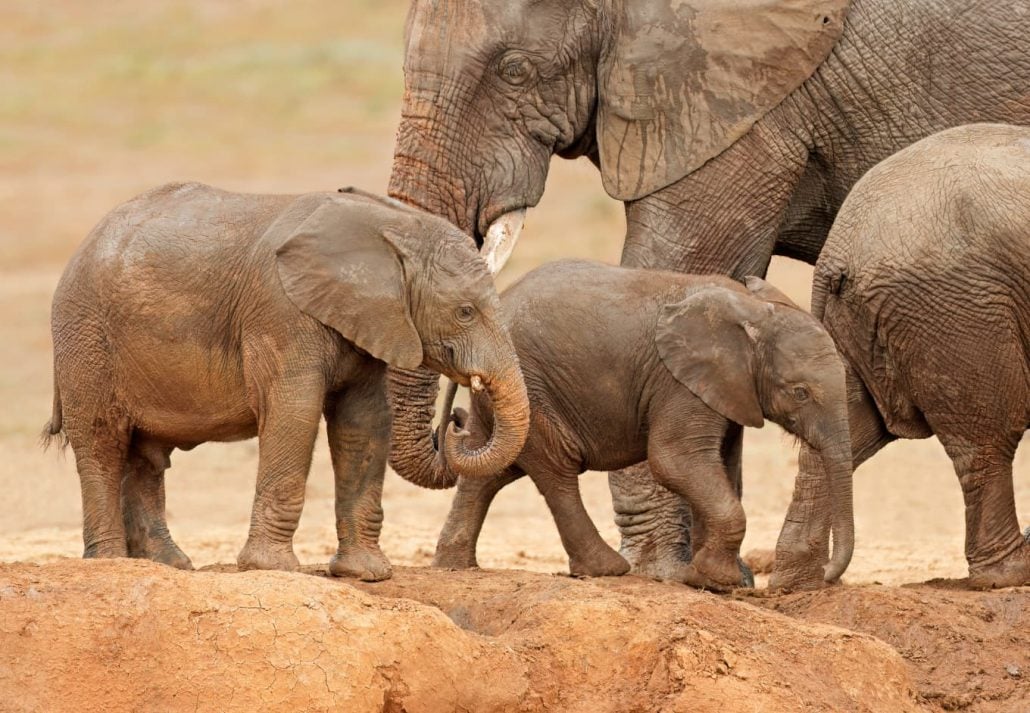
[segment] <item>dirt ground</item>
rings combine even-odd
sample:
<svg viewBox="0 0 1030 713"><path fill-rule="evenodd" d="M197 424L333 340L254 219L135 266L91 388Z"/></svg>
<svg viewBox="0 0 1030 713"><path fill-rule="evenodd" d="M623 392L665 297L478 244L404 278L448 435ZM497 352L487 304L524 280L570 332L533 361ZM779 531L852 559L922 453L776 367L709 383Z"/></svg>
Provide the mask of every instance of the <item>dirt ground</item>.
<svg viewBox="0 0 1030 713"><path fill-rule="evenodd" d="M401 31L407 0L296 1L228 0L79 3L71 1L0 0L0 521L0 562L52 563L32 575L71 585L62 572L81 551L79 489L72 456L40 452L36 439L51 410L49 300L64 263L95 222L114 205L151 186L173 180L199 180L238 190L296 192L354 184L382 192L386 185L401 86ZM902 654L920 705L1009 710L1029 676L1025 590L978 594L903 585L963 576L963 507L958 483L938 442L934 440L894 443L855 473L856 552L843 589L791 598L746 598L803 620L834 624L878 636ZM198 567L232 562L245 539L256 468L256 442L204 445L189 453L175 453L167 481L169 522L176 539ZM500 282L506 285L536 265L562 256L618 261L624 223L620 205L606 197L590 164L555 159L543 203L530 213L526 232ZM521 581L575 582L509 571L565 572L565 556L542 499L526 480L500 493L481 535L479 563L508 574L468 575L469 581L516 588ZM747 432L745 451L745 506L749 522L744 550L773 548L791 492L797 452L773 425ZM385 490L383 548L396 566L421 567L429 563L451 494L418 490L389 473ZM306 565L323 566L335 548L328 450L323 441L317 449L296 549ZM466 581L461 576L401 569L395 582L366 590L430 601L428 590ZM605 539L617 545L606 478L593 472L580 479L588 507ZM808 304L810 267L775 258L769 278L802 304ZM1016 500L1025 524L1030 515L1030 456L1024 447L1015 460ZM604 582L605 590L665 598L664 587L627 579L627 585ZM946 652L948 674L937 677L929 666ZM10 577L30 572L18 564Z"/></svg>

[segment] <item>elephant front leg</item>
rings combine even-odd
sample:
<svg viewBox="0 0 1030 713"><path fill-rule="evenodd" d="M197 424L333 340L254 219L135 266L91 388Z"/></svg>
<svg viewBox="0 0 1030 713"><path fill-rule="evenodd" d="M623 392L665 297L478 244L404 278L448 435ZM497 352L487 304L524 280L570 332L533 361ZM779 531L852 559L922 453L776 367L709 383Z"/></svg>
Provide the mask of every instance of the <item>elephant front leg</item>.
<svg viewBox="0 0 1030 713"><path fill-rule="evenodd" d="M193 564L172 539L165 518L165 503L164 472L168 465L168 457L171 449L147 444L134 443L129 454L122 483L122 505L128 553L130 557L148 559L180 569L192 570Z"/></svg>
<svg viewBox="0 0 1030 713"><path fill-rule="evenodd" d="M365 581L380 581L392 576L392 566L379 547L379 539L384 516L381 503L384 476L390 443L390 423L384 383L380 376L329 399L326 406L327 429L335 480L335 504L338 550L329 562L329 572L335 576L352 577Z"/></svg>
<svg viewBox="0 0 1030 713"><path fill-rule="evenodd" d="M681 434L652 432L649 459L654 473L661 483L682 498L697 515L699 521L704 522L703 537L696 542L691 563L682 563L667 578L699 587L718 589L742 586L745 582L739 563L739 552L746 528L746 520L742 506L728 477L721 457L717 450L692 452L680 442Z"/></svg>
<svg viewBox="0 0 1030 713"><path fill-rule="evenodd" d="M511 469L491 478L460 478L448 516L437 542L432 566L447 569L465 569L478 567L476 556L476 547L481 530L491 503L499 491L523 475Z"/></svg>
<svg viewBox="0 0 1030 713"><path fill-rule="evenodd" d="M248 539L237 559L239 570L272 569L291 571L299 569L299 562L293 550L292 542L304 504L305 488L320 419L323 395L321 390L302 384L280 384L266 397L267 407L261 415L259 433L259 462L257 484Z"/></svg>

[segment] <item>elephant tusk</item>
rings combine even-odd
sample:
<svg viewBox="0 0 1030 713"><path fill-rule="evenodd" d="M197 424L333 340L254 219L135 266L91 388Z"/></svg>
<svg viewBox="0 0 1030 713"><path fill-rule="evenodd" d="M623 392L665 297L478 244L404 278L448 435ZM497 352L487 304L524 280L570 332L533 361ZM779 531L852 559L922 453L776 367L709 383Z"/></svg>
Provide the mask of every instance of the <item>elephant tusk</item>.
<svg viewBox="0 0 1030 713"><path fill-rule="evenodd" d="M481 377L478 375L473 375L470 380L470 388L473 393L478 393L484 390L484 386Z"/></svg>
<svg viewBox="0 0 1030 713"><path fill-rule="evenodd" d="M525 220L527 209L523 208L506 213L491 223L487 231L481 251L483 257L491 274L496 275L504 266L511 254L520 236Z"/></svg>

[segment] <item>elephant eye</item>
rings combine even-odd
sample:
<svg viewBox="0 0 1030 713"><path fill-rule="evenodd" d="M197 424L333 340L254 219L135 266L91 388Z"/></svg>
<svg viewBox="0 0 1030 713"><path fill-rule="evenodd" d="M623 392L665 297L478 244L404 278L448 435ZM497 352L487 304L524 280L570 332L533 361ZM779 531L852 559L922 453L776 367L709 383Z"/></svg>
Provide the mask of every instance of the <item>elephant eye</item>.
<svg viewBox="0 0 1030 713"><path fill-rule="evenodd" d="M499 66L499 74L508 84L519 85L525 82L528 78L530 73L530 69L528 61L524 56L519 55L507 56L502 60Z"/></svg>
<svg viewBox="0 0 1030 713"><path fill-rule="evenodd" d="M456 310L456 316L459 321L463 322L467 322L471 321L475 314L475 308L470 304L462 304Z"/></svg>
<svg viewBox="0 0 1030 713"><path fill-rule="evenodd" d="M810 391L804 386L799 385L792 388L792 393L794 400L800 403L807 401L810 397Z"/></svg>

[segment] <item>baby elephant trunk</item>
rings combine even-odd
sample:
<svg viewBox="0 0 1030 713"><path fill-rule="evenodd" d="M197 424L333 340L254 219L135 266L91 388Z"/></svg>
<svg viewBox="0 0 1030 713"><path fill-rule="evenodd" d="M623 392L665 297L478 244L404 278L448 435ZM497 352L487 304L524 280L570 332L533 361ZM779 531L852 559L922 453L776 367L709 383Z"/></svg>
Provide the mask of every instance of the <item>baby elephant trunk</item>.
<svg viewBox="0 0 1030 713"><path fill-rule="evenodd" d="M852 476L853 472L851 446L846 420L842 427L838 426L822 443L822 447L816 446L822 461L832 508L831 524L833 539L833 548L830 560L824 570L824 581L833 583L845 572L851 560L854 549L854 524Z"/></svg>
<svg viewBox="0 0 1030 713"><path fill-rule="evenodd" d="M479 448L469 447L469 433L465 431L458 432L453 422L449 424L444 446L447 461L453 469L463 477L482 478L497 474L513 462L521 452L527 438L529 427L529 402L524 382L517 364L506 371L490 376L473 376L471 382L473 391L485 390L492 404L493 427L489 440Z"/></svg>
<svg viewBox="0 0 1030 713"><path fill-rule="evenodd" d="M389 377L390 399L393 410L393 442L389 463L400 476L417 485L430 488L447 488L453 486L458 477L488 477L503 470L514 461L524 446L529 431L529 401L517 360L512 356L510 365L493 373L468 375L473 390L484 390L493 404L493 429L487 442L480 447L469 447L467 431L458 432L452 422L440 437L439 449L433 437L432 423L439 386L439 375L426 369L409 370L391 369Z"/></svg>

